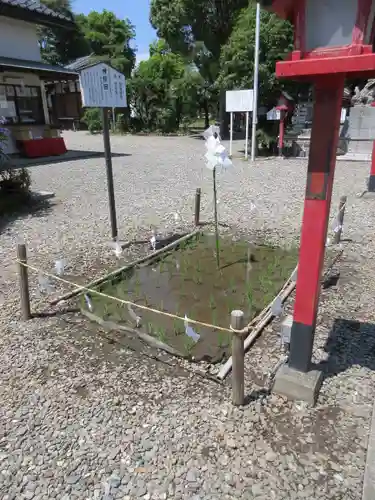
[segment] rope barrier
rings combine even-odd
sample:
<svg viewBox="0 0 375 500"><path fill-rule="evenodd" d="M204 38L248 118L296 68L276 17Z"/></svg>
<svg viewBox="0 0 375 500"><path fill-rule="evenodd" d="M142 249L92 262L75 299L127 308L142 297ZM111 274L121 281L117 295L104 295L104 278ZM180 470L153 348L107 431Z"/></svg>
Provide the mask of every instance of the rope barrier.
<svg viewBox="0 0 375 500"><path fill-rule="evenodd" d="M53 274L43 271L16 258L16 262L22 266L31 270L39 274L42 274L57 281L74 287L82 291L88 292L95 295L118 302L124 305L129 305L139 309L166 316L172 319L179 320L192 324L216 330L228 333L234 333L230 328L226 328L195 320L189 318L187 319L177 315L149 307L129 301L108 295L102 292L85 287L64 279Z"/></svg>

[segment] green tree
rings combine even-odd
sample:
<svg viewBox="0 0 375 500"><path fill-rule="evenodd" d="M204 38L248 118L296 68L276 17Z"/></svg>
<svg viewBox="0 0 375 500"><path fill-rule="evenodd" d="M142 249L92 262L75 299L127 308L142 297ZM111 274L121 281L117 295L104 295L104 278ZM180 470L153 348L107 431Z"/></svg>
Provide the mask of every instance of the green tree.
<svg viewBox="0 0 375 500"><path fill-rule="evenodd" d="M202 83L200 76L195 67L188 65L181 55L172 52L165 40L159 40L150 46L150 58L140 63L129 82L130 103L138 126L150 130L157 129L168 132L178 129L183 117L196 115L199 89Z"/></svg>
<svg viewBox="0 0 375 500"><path fill-rule="evenodd" d="M135 37L135 28L128 19L118 19L114 13L106 10L100 12L92 11L88 15L80 14L76 15L72 14L70 0L46 0L44 3L54 10L75 18L76 24L76 29L69 33L59 28L50 28L42 27L38 30L42 59L51 64L66 64L80 57L92 54L96 60L108 63L129 77L134 66L136 57L135 50L131 45L132 41Z"/></svg>
<svg viewBox="0 0 375 500"><path fill-rule="evenodd" d="M220 59L220 69L217 82L219 87L227 89L236 89L253 88L254 62L255 36L256 12L256 6L253 1L249 6L241 11L232 33L227 42L222 48ZM276 62L284 58L293 48L293 29L290 23L282 20L275 15L263 10L261 12L260 37L259 66L259 104L264 105L273 105L275 97L283 88L292 92L297 88L295 84L277 79L275 73Z"/></svg>
<svg viewBox="0 0 375 500"><path fill-rule="evenodd" d="M38 27L38 36L42 59L46 62L53 65L66 64L77 58L90 54L90 46L78 25L75 30L71 30L68 34L66 30L60 28ZM74 17L71 6L70 0L45 0L43 3L53 10L62 14L68 17Z"/></svg>
<svg viewBox="0 0 375 500"><path fill-rule="evenodd" d="M213 84L216 80L218 72L221 49L227 42L235 25L239 11L248 5L249 0L151 0L151 6L150 19L159 36L165 39L173 50L192 60L198 68L205 82L205 87L212 97ZM227 128L227 122L225 114L225 94L221 92L221 133L226 136Z"/></svg>
<svg viewBox="0 0 375 500"><path fill-rule="evenodd" d="M92 10L87 16L80 14L76 16L77 23L84 36L90 48L90 53L94 54L95 58L99 61L105 62L110 64L128 77L129 77L134 67L136 58L135 49L130 45L135 36L135 28L128 19L120 19L112 12L104 10L100 13Z"/></svg>

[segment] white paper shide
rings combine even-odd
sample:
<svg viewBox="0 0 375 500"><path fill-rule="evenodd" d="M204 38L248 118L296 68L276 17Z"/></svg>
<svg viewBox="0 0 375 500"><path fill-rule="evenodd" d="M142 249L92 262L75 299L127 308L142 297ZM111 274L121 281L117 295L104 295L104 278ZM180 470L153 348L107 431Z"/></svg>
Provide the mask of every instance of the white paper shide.
<svg viewBox="0 0 375 500"><path fill-rule="evenodd" d="M204 136L206 139L206 143L205 143L207 151L205 155L207 169L208 168L211 170L225 169L233 166L232 162L229 157L226 148L221 144L219 135L214 129L214 127L211 127L205 131Z"/></svg>

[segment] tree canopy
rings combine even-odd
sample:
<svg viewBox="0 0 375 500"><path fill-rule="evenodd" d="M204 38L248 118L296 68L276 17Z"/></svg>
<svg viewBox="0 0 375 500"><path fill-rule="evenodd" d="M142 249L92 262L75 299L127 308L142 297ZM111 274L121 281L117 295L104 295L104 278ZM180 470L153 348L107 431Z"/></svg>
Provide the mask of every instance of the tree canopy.
<svg viewBox="0 0 375 500"><path fill-rule="evenodd" d="M90 47L88 42L85 38L80 26L77 25L76 29L67 33L65 29L58 28L38 27L38 33L39 43L41 51L42 59L49 64L57 65L61 64L64 65L78 58L90 54ZM55 11L65 14L72 14L71 4L70 0L45 0L43 3Z"/></svg>
<svg viewBox="0 0 375 500"><path fill-rule="evenodd" d="M253 88L255 41L256 6L251 2L246 8L240 11L236 24L227 42L222 48L220 59L220 68L217 83L220 88L231 89L238 89ZM293 49L293 30L292 26L275 15L262 9L261 13L260 36L259 67L259 101L261 105L272 105L276 94L286 86L285 82L277 79L275 73L276 62L284 58L286 54Z"/></svg>
<svg viewBox="0 0 375 500"><path fill-rule="evenodd" d="M87 16L83 14L74 15L76 23L76 30L67 34L65 30L57 28L39 28L39 39L42 57L48 63L65 65L80 57L92 54L97 60L109 63L114 67L129 77L135 64L135 50L131 45L135 35L135 28L128 19L118 19L115 14L106 10L101 12L91 11ZM71 7L70 0L46 0L46 4L51 8L62 13L71 13Z"/></svg>
<svg viewBox="0 0 375 500"><path fill-rule="evenodd" d="M194 67L188 65L182 56L173 52L164 40L160 40L150 46L150 59L141 62L135 71L129 83L130 101L135 117L149 130L156 128L166 131L178 129L182 116L192 114L194 108L195 114L199 89L201 85L201 77Z"/></svg>
<svg viewBox="0 0 375 500"><path fill-rule="evenodd" d="M90 53L94 54L98 60L109 63L114 67L124 74L129 77L134 66L136 57L135 50L130 44L135 37L135 28L128 19L118 19L114 13L106 10L101 12L92 11L86 16L80 13L76 18L77 23L90 49Z"/></svg>
<svg viewBox="0 0 375 500"><path fill-rule="evenodd" d="M106 10L85 14L75 14L76 30L68 35L61 29L39 28L40 45L43 59L51 64L66 64L82 56L91 55L95 60L107 62L127 76L128 98L132 111L132 124L139 129L170 131L179 129L180 125L193 121L203 113L207 128L210 118L217 118L218 108L222 125L228 122L228 116L225 112L225 90L253 88L256 10L256 0L151 0L150 20L159 37L149 48L150 58L142 62L135 69L136 51L134 47L135 28L129 19L120 19L112 12ZM266 11L261 11L259 67L259 105L270 106L274 104L280 90L285 89L296 96L301 85L277 80L275 74L276 61L284 58L293 48L293 29L289 23ZM72 11L70 0L45 0L46 4L53 9L67 14ZM224 136L227 129L222 126L221 130Z"/></svg>

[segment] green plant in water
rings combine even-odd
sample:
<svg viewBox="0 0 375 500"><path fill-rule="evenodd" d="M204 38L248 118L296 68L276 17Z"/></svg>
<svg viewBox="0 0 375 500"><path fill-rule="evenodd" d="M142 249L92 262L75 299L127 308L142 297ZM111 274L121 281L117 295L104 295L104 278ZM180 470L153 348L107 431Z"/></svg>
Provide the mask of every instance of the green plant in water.
<svg viewBox="0 0 375 500"><path fill-rule="evenodd" d="M254 302L254 298L252 289L249 287L248 286L247 293L247 301L249 309L249 311L252 311L253 306Z"/></svg>
<svg viewBox="0 0 375 500"><path fill-rule="evenodd" d="M231 278L230 283L230 289L232 294L233 292L233 294L237 292L237 289L235 281L233 278Z"/></svg>
<svg viewBox="0 0 375 500"><path fill-rule="evenodd" d="M227 347L229 344L229 335L224 332L220 331L218 334L218 346L221 348Z"/></svg>
<svg viewBox="0 0 375 500"><path fill-rule="evenodd" d="M144 294L143 296L144 304L147 308L149 305L148 299L146 295Z"/></svg>
<svg viewBox="0 0 375 500"><path fill-rule="evenodd" d="M161 327L158 327L156 333L158 338L161 342L166 343L167 338L165 329Z"/></svg>
<svg viewBox="0 0 375 500"><path fill-rule="evenodd" d="M134 291L135 295L139 295L140 291L140 280L138 279L136 279L134 283Z"/></svg>
<svg viewBox="0 0 375 500"><path fill-rule="evenodd" d="M266 275L262 274L260 274L259 279L259 284L261 291L265 293L267 291L268 287L268 279Z"/></svg>
<svg viewBox="0 0 375 500"><path fill-rule="evenodd" d="M214 297L211 293L209 301L209 306L211 310L212 308L212 310L216 309L216 302Z"/></svg>
<svg viewBox="0 0 375 500"><path fill-rule="evenodd" d="M211 314L212 322L213 325L216 325L217 317L217 313L216 309L214 310L213 310Z"/></svg>
<svg viewBox="0 0 375 500"><path fill-rule="evenodd" d="M185 329L184 325L182 321L174 318L173 325L174 332L176 336L183 334L185 334Z"/></svg>
<svg viewBox="0 0 375 500"><path fill-rule="evenodd" d="M196 262L196 270L198 274L201 272L201 268L199 260Z"/></svg>
<svg viewBox="0 0 375 500"><path fill-rule="evenodd" d="M161 260L159 265L159 269L160 273L163 273L164 271L165 264L163 260Z"/></svg>
<svg viewBox="0 0 375 500"><path fill-rule="evenodd" d="M150 321L147 325L147 331L149 335L152 335L153 333L153 325Z"/></svg>
<svg viewBox="0 0 375 500"><path fill-rule="evenodd" d="M185 340L184 338L184 345L186 353L190 356L193 349L195 345L195 344L194 340L189 337L186 336Z"/></svg>

